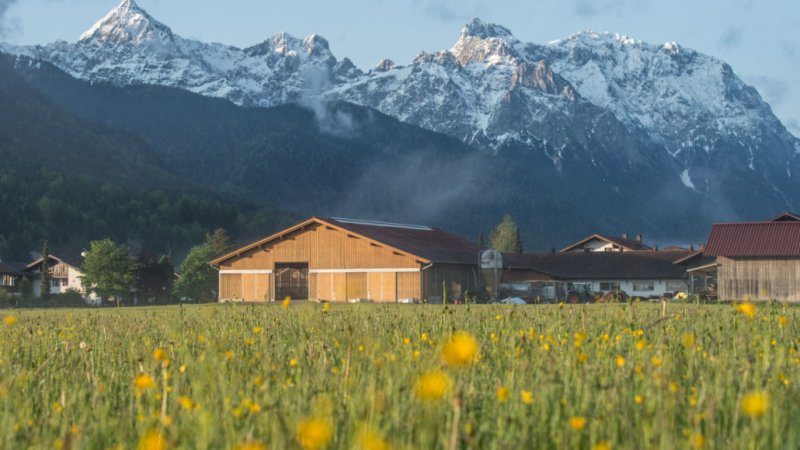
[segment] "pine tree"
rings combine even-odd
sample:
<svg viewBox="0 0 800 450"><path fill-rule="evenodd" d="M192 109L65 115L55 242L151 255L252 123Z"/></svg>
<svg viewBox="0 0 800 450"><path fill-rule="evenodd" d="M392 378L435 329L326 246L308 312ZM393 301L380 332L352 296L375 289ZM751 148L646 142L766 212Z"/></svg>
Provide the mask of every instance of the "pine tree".
<svg viewBox="0 0 800 450"><path fill-rule="evenodd" d="M491 248L503 252L508 252L521 253L523 249L523 245L518 225L514 222L510 215L506 214L502 222L495 227L491 234L490 239Z"/></svg>
<svg viewBox="0 0 800 450"><path fill-rule="evenodd" d="M479 247L486 248L485 238L484 233L480 233L478 240Z"/></svg>
<svg viewBox="0 0 800 450"><path fill-rule="evenodd" d="M51 288L51 280L52 278L50 270L50 256L47 242L45 239L42 250L42 261L40 267L40 287L41 285L40 294L41 300L45 301L49 300Z"/></svg>

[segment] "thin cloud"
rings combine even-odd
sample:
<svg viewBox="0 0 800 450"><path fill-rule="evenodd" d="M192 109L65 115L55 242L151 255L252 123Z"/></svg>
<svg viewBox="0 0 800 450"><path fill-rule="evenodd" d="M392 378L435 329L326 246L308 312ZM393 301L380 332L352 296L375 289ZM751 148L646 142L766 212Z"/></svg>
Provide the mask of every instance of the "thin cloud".
<svg viewBox="0 0 800 450"><path fill-rule="evenodd" d="M756 87L768 103L773 107L777 106L785 102L790 95L791 87L787 81L767 76L757 76L753 77L748 77L747 80Z"/></svg>
<svg viewBox="0 0 800 450"><path fill-rule="evenodd" d="M720 47L727 49L737 49L742 46L743 42L744 29L740 27L730 26L723 33L720 38Z"/></svg>
<svg viewBox="0 0 800 450"><path fill-rule="evenodd" d="M7 16L8 11L18 0L0 0L0 38L6 36L10 32L18 28L18 24L9 20Z"/></svg>

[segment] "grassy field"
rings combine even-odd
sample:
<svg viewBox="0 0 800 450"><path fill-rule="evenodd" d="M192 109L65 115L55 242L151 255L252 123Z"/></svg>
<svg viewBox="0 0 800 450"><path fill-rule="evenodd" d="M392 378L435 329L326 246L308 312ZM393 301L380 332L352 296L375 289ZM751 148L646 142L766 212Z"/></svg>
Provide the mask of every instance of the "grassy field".
<svg viewBox="0 0 800 450"><path fill-rule="evenodd" d="M765 305L737 309L732 306L661 305L485 306L267 305L229 305L91 310L13 310L0 313L0 448L123 449L300 449L496 449L551 448L557 449L800 448L799 309Z"/></svg>

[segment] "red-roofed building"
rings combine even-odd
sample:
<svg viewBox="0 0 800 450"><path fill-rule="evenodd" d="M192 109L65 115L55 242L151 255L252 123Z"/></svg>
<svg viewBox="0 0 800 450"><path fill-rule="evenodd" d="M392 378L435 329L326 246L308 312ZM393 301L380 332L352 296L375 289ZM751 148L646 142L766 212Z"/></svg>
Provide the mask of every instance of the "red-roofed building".
<svg viewBox="0 0 800 450"><path fill-rule="evenodd" d="M425 300L438 303L446 293L449 302L463 298L468 292L477 293L480 282L477 261L481 247L470 241L431 227L347 219L314 217L289 228L233 251L210 262L219 269L219 300L268 301L281 300L287 296L293 299L314 299L332 301L352 301L399 302Z"/></svg>
<svg viewBox="0 0 800 450"><path fill-rule="evenodd" d="M703 254L704 257L716 258L718 290L720 300L773 300L795 302L800 300L800 221L781 220L768 222L714 224Z"/></svg>

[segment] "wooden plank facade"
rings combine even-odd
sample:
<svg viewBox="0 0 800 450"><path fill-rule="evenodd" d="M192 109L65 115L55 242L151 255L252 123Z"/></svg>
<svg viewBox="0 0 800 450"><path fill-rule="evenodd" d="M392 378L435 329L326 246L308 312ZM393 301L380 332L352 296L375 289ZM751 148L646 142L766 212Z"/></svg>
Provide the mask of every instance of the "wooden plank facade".
<svg viewBox="0 0 800 450"><path fill-rule="evenodd" d="M719 299L728 301L751 300L774 300L788 302L800 302L800 258L782 257L759 258L755 257L739 258L719 257L717 270Z"/></svg>
<svg viewBox="0 0 800 450"><path fill-rule="evenodd" d="M377 302L396 302L440 299L445 288L449 299L459 298L467 291L477 292L479 281L477 265L451 264L439 264L363 235L358 234L320 219L314 218L263 240L245 247L211 262L219 269L219 299L258 302L282 300L286 295L298 299L312 299L339 302L366 300Z"/></svg>

